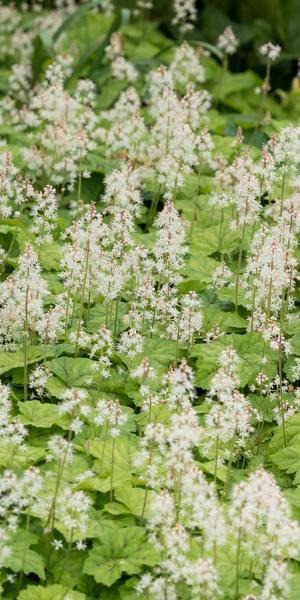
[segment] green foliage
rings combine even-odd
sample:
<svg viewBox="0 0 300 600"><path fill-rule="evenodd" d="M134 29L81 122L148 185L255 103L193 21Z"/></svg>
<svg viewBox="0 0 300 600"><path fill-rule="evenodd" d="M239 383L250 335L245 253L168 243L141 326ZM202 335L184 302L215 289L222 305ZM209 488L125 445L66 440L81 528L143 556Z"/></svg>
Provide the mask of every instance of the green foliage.
<svg viewBox="0 0 300 600"><path fill-rule="evenodd" d="M143 565L147 565L152 566L158 563L159 557L150 544L147 543L144 529L137 527L129 527L123 528L107 527L103 532L100 543L94 545L85 562L84 571L88 574L93 576L97 582L109 586L116 582L124 573L131 575L139 573Z"/></svg>
<svg viewBox="0 0 300 600"><path fill-rule="evenodd" d="M47 428L53 425L58 425L62 427L67 427L66 419L59 414L58 406L55 404L42 403L39 401L31 400L29 401L20 403L20 409L21 419L24 425L31 425L35 427L43 428Z"/></svg>
<svg viewBox="0 0 300 600"><path fill-rule="evenodd" d="M69 592L69 588L58 584L44 587L40 586L34 586L30 585L18 595L18 600L60 600L66 596ZM72 598L75 600L84 600L85 594L72 590Z"/></svg>
<svg viewBox="0 0 300 600"><path fill-rule="evenodd" d="M120 437L114 440L110 439L102 441L95 440L87 441L85 445L86 452L96 459L93 463L93 469L98 475L97 480L97 489L103 493L107 492L111 489L111 485L115 488L122 487L124 484L132 479L133 464L137 449L137 445L135 437ZM111 478L112 462L112 455L114 451L113 481Z"/></svg>
<svg viewBox="0 0 300 600"><path fill-rule="evenodd" d="M195 345L192 351L192 355L197 358L196 367L197 365L197 385L205 389L209 389L212 376L214 375L219 366L219 357L221 352L228 346L232 346L237 352L239 360L237 371L242 387L249 385L254 384L257 376L261 369L261 357L264 356L266 360L266 372L271 379L276 375L276 358L275 354L264 341L260 334L256 333L248 333L243 335L233 334L222 336L220 340L211 343L207 346L199 345Z"/></svg>
<svg viewBox="0 0 300 600"><path fill-rule="evenodd" d="M70 349L70 345L61 344L52 346L50 345L43 349L41 346L30 346L28 353L28 358L27 360L28 364L33 364L39 362L44 359L51 358L63 354L66 350ZM24 355L22 350L10 353L4 353L0 354L0 374L3 374L13 369L19 368L24 366Z"/></svg>
<svg viewBox="0 0 300 600"><path fill-rule="evenodd" d="M45 577L44 562L40 554L36 551L31 549L29 546L37 542L37 536L30 535L24 531L23 532L19 531L18 535L11 543L11 554L5 561L5 566L13 571L18 573L22 571L27 574L33 573L43 580Z"/></svg>
<svg viewBox="0 0 300 600"><path fill-rule="evenodd" d="M87 358L75 358L64 356L60 357L60 358L47 361L46 365L54 375L55 375L68 387L86 387L88 378L90 380L92 373L91 368L93 361Z"/></svg>

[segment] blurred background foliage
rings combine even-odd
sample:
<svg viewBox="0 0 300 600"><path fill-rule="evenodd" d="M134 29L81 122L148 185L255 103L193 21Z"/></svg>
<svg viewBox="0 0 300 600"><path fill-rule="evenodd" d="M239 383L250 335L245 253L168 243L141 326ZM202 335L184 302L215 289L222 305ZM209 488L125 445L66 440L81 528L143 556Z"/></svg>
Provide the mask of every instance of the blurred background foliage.
<svg viewBox="0 0 300 600"><path fill-rule="evenodd" d="M293 77L297 74L298 62L300 55L300 0L197 0L197 7L198 17L194 30L186 35L187 39L201 40L214 44L218 36L227 25L231 25L240 42L240 51L230 59L230 67L232 71L239 72L249 69L256 71L259 75L264 76L264 62L258 51L259 47L264 43L269 40L282 46L283 50L281 55L273 70L273 84L283 89L289 89ZM164 34L175 39L179 37L179 32L172 24L172 0L154 0L153 11L144 16L151 20L155 20ZM115 7L120 9L127 8L134 11L136 5L136 0L114 0ZM54 1L44 0L45 9L54 5ZM35 0L30 0L32 8L36 4ZM17 0L15 4L22 5L22 0ZM10 1L3 0L2 4L6 4ZM83 3L78 0L78 5Z"/></svg>
<svg viewBox="0 0 300 600"><path fill-rule="evenodd" d="M201 56L206 75L205 87L212 94L213 102L209 125L218 135L235 136L239 126L243 129L245 142L252 145L262 146L271 135L289 122L300 118L300 73L298 66L300 55L300 0L197 0L197 20L193 29L183 36L194 48L202 44L211 50L211 56ZM48 65L60 54L70 54L73 60L72 73L67 82L67 87L72 88L80 77L93 79L97 90L97 109L108 110L127 85L126 81L112 78L105 51L112 33L117 31L123 38L125 54L140 74L134 86L142 95L148 70L157 68L162 64L168 65L173 58L175 49L183 38L178 28L173 25L173 0L154 0L152 10L136 14L137 0L110 0L114 10L108 12L102 11L104 0L78 0L74 12L64 14L62 20L53 28L44 29L36 26L36 16L40 13L33 10L21 12L21 21L23 29L35 32L31 57L32 85L42 80ZM282 51L277 61L272 65L271 88L264 106L265 119L262 127L261 97L257 92L261 87L266 71L266 61L259 51L260 46L269 41L281 45ZM0 27L0 93L5 94L8 87L11 64L21 59L6 52L11 38ZM216 46L218 37L229 24L240 41L238 52L229 58L229 70L224 70L220 53ZM46 13L56 4L50 0L39 1L31 0L31 9L39 8ZM15 137L15 132L5 131L1 128L2 135ZM22 6L22 0L16 0L15 5ZM10 2L0 1L2 6Z"/></svg>
<svg viewBox="0 0 300 600"><path fill-rule="evenodd" d="M272 79L274 84L285 89L290 87L291 79L297 74L298 62L300 55L300 0L207 0L199 5L199 20L194 35L198 35L210 42L214 42L226 25L231 25L240 41L240 51L231 60L231 69L235 71L242 71L246 69L252 69L263 75L264 71L263 60L258 50L261 45L269 40L283 47L282 54L272 70Z"/></svg>

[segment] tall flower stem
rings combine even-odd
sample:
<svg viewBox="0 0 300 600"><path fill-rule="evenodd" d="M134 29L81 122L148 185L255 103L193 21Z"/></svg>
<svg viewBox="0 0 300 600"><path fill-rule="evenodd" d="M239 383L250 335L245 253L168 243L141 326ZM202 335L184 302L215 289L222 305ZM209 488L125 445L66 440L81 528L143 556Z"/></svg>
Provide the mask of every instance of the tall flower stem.
<svg viewBox="0 0 300 600"><path fill-rule="evenodd" d="M82 182L82 174L81 163L81 159L80 157L79 166L79 175L78 179L77 198L77 207L76 205L77 216L79 215L80 211L81 200Z"/></svg>
<svg viewBox="0 0 300 600"><path fill-rule="evenodd" d="M252 300L251 311L251 332L253 332L254 328L254 318L255 302L256 298L257 288L255 285L253 288Z"/></svg>
<svg viewBox="0 0 300 600"><path fill-rule="evenodd" d="M283 400L282 379L282 353L281 349L279 349L278 370L280 382L279 385L280 403L280 407L282 426L283 437L284 443L284 447L287 447L286 434L285 424L284 405Z"/></svg>
<svg viewBox="0 0 300 600"><path fill-rule="evenodd" d="M146 226L146 231L148 231L150 226L151 225L157 211L158 204L160 196L161 190L161 186L159 185L157 189L154 193L151 201L151 205L149 210L147 223Z"/></svg>
<svg viewBox="0 0 300 600"><path fill-rule="evenodd" d="M222 249L223 236L224 218L224 209L222 206L221 213L221 217L219 231L218 252L219 251Z"/></svg>
<svg viewBox="0 0 300 600"><path fill-rule="evenodd" d="M14 245L20 228L16 227L11 240L7 251L2 262L1 268L1 272L4 272L5 270L6 264Z"/></svg>
<svg viewBox="0 0 300 600"><path fill-rule="evenodd" d="M115 437L113 437L112 442L112 448L111 467L110 488L110 502L114 501L113 500L113 493L114 475L114 470L115 452Z"/></svg>
<svg viewBox="0 0 300 600"><path fill-rule="evenodd" d="M29 533L30 519L30 506L28 506L28 510L26 518L25 536L24 547L20 572L18 584L17 589L18 593L20 591L23 580L24 574L24 570L26 562L27 552L28 548L28 544L27 537Z"/></svg>
<svg viewBox="0 0 300 600"><path fill-rule="evenodd" d="M141 515L141 519L144 519L145 510L146 510L149 492L149 489L147 484L145 488L145 489L143 505ZM152 463L154 448L152 445L150 448L150 450L148 462L148 469L151 467Z"/></svg>
<svg viewBox="0 0 300 600"><path fill-rule="evenodd" d="M232 443L230 451L229 461L228 462L226 478L224 486L223 493L224 497L226 498L228 493L228 489L230 478L231 471L233 459L235 443L235 438L234 436Z"/></svg>
<svg viewBox="0 0 300 600"><path fill-rule="evenodd" d="M113 335L115 339L117 332L118 315L119 299L119 298L117 298L116 301L115 313L114 324L114 330Z"/></svg>
<svg viewBox="0 0 300 600"><path fill-rule="evenodd" d="M219 435L217 435L216 442L215 453L214 476L214 480L216 483L217 478L218 464L219 446Z"/></svg>
<svg viewBox="0 0 300 600"><path fill-rule="evenodd" d="M239 578L240 564L241 544L241 529L239 529L237 545L236 557L235 568L235 599L237 600L239 597Z"/></svg>
<svg viewBox="0 0 300 600"><path fill-rule="evenodd" d="M287 159L286 157L283 166L283 172L281 189L280 206L280 216L282 215L284 198L285 184L286 171L285 171Z"/></svg>
<svg viewBox="0 0 300 600"><path fill-rule="evenodd" d="M56 481L54 494L50 508L46 527L50 529L51 532L54 527L55 521L56 504L60 486L65 466L69 452L72 436L72 430L69 430L68 435L67 444L63 455L58 468ZM74 415L72 413L72 418Z"/></svg>
<svg viewBox="0 0 300 600"><path fill-rule="evenodd" d="M105 451L106 447L106 443L108 431L108 423L106 423L105 429L103 446L101 456L100 467L99 472L99 476L101 477L103 466Z"/></svg>
<svg viewBox="0 0 300 600"><path fill-rule="evenodd" d="M70 305L71 293L71 286L69 286L67 295L66 310L65 317L64 336L64 340L66 343L68 326L69 316Z"/></svg>
<svg viewBox="0 0 300 600"><path fill-rule="evenodd" d="M8 258L9 258L12 251L20 229L21 228L17 225L12 236L10 243L1 265L1 272L4 272ZM23 212L23 207L24 209L23 205L20 210L19 221L20 224L22 216Z"/></svg>
<svg viewBox="0 0 300 600"><path fill-rule="evenodd" d="M88 240L86 246L85 260L84 265L84 273L83 282L81 290L81 296L79 313L78 318L78 322L76 339L75 348L75 356L77 356L78 349L79 335L80 335L81 323L83 314L84 302L88 272L89 260L90 242L88 238Z"/></svg>
<svg viewBox="0 0 300 600"><path fill-rule="evenodd" d="M236 313L238 310L238 302L239 288L240 276L242 259L243 249L243 245L245 236L246 222L244 218L244 220L242 234L239 251L237 269L236 277L235 292L235 307Z"/></svg>
<svg viewBox="0 0 300 600"><path fill-rule="evenodd" d="M262 123L264 112L265 105L268 93L270 91L271 73L271 60L269 59L267 63L266 69L266 73L264 81L261 90L261 99L259 108L258 113L258 119L255 128L251 137L250 143L254 142L259 127Z"/></svg>
<svg viewBox="0 0 300 600"><path fill-rule="evenodd" d="M72 432L70 429L68 436L67 445L63 456L58 468L55 487L54 495L52 499L45 530L46 535L46 539L48 539L54 528L55 523L56 509L56 505L60 487L67 458L71 441L72 436ZM46 568L49 568L52 552L52 548L50 545L50 550L48 551L47 562Z"/></svg>
<svg viewBox="0 0 300 600"><path fill-rule="evenodd" d="M27 401L28 391L28 310L29 288L28 284L29 272L29 268L27 271L27 283L25 299L25 317L24 326L23 343L24 365L24 401Z"/></svg>
<svg viewBox="0 0 300 600"><path fill-rule="evenodd" d="M58 579L58 583L60 583L62 576L64 572L68 557L69 557L72 546L73 538L73 529L71 529L70 538L69 542L68 543L67 550L66 548L64 559L63 559L59 577Z"/></svg>

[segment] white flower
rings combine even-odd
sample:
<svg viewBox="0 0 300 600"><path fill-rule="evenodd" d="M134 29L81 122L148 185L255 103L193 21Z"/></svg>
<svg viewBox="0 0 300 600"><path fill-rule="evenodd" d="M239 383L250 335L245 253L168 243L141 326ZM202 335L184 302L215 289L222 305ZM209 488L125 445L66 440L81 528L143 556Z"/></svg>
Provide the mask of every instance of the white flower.
<svg viewBox="0 0 300 600"><path fill-rule="evenodd" d="M50 462L53 460L57 460L64 461L67 463L71 462L73 457L73 448L72 444L69 444L67 440L62 437L58 435L54 434L49 438L48 443L48 452L46 455L46 461Z"/></svg>
<svg viewBox="0 0 300 600"><path fill-rule="evenodd" d="M237 37L235 35L231 27L229 26L227 27L226 27L222 34L219 35L217 42L217 47L221 50L225 52L225 54L232 55L236 52L239 45L239 41Z"/></svg>
<svg viewBox="0 0 300 600"><path fill-rule="evenodd" d="M88 513L91 503L90 498L81 490L75 492L72 488L66 487L63 492L59 495L57 505L56 518L63 523L66 528L70 533L74 530L80 531L82 533L86 531L89 516Z"/></svg>
<svg viewBox="0 0 300 600"><path fill-rule="evenodd" d="M75 546L76 544L76 548L78 551L82 551L86 550L87 546L87 543L82 540L77 540Z"/></svg>
<svg viewBox="0 0 300 600"><path fill-rule="evenodd" d="M110 428L110 433L114 439L120 435L122 426L127 423L128 417L124 412L118 400L98 400L96 406L96 416L94 419L95 425L101 426L105 424Z"/></svg>
<svg viewBox="0 0 300 600"><path fill-rule="evenodd" d="M114 78L122 80L124 79L132 82L136 80L138 76L138 73L135 68L130 62L126 60L123 54L122 41L121 36L117 33L113 33L110 39L110 43L105 49L107 57L111 60L111 66L112 74Z"/></svg>
<svg viewBox="0 0 300 600"><path fill-rule="evenodd" d="M185 88L188 83L202 83L205 79L204 69L200 63L199 54L188 44L185 41L180 47L176 49L174 57L170 65L169 70L176 85L177 83Z"/></svg>
<svg viewBox="0 0 300 600"><path fill-rule="evenodd" d="M291 510L275 481L274 476L260 467L245 480L232 489L232 502L228 512L232 521L232 531L235 536L239 530L243 533L243 540L242 545L252 557L259 553L261 564L268 560L271 555L274 560L298 555L300 547L300 527L292 518Z"/></svg>
<svg viewBox="0 0 300 600"><path fill-rule="evenodd" d="M45 365L37 365L32 371L29 376L29 388L36 390L37 394L41 397L45 392L46 384L51 374L49 370Z"/></svg>
<svg viewBox="0 0 300 600"><path fill-rule="evenodd" d="M140 175L138 171L133 169L129 162L122 164L120 169L113 170L110 174L105 177L105 192L102 199L108 204L108 209L111 213L116 212L122 208L127 208L133 215L137 215L142 201L141 193L138 188L140 184Z"/></svg>
<svg viewBox="0 0 300 600"><path fill-rule="evenodd" d="M55 539L53 540L52 540L51 544L53 547L55 551L57 551L63 548L63 541L61 540Z"/></svg>
<svg viewBox="0 0 300 600"><path fill-rule="evenodd" d="M56 227L58 203L57 201L56 192L54 188L50 186L46 186L43 191L37 194L35 203L31 211L33 218L32 232L36 234L36 241L38 244L49 243L53 240L52 233L53 229Z"/></svg>
<svg viewBox="0 0 300 600"><path fill-rule="evenodd" d="M192 29L193 29L193 24L197 17L197 13L195 4L195 0L173 0L173 8L175 15L172 21L173 25L178 25L181 32L183 33Z"/></svg>
<svg viewBox="0 0 300 600"><path fill-rule="evenodd" d="M48 291L47 286L41 275L41 269L38 258L32 247L27 245L23 254L20 256L18 265L14 272L3 281L0 286L0 300L1 304L0 313L0 340L4 345L21 340L24 334L28 334L28 331L37 331L39 322L43 317L44 312L43 305L43 300ZM25 324L28 330L25 333Z"/></svg>
<svg viewBox="0 0 300 600"><path fill-rule="evenodd" d="M126 354L130 358L134 358L135 356L143 351L144 343L144 339L142 335L138 333L135 329L129 329L128 331L124 331L121 335L117 348L118 352Z"/></svg>
<svg viewBox="0 0 300 600"><path fill-rule="evenodd" d="M275 45L271 42L268 42L261 46L259 50L262 55L267 57L270 61L274 62L278 57L280 54L282 49L279 45Z"/></svg>

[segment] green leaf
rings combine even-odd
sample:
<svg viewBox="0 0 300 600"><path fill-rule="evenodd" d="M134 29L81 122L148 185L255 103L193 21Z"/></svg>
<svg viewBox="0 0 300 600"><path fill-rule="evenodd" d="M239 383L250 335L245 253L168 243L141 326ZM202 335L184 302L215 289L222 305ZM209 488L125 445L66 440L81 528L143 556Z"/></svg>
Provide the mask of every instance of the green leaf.
<svg viewBox="0 0 300 600"><path fill-rule="evenodd" d="M297 600L299 599L300 581L300 574L298 573L294 573L290 578L288 581L289 591L287 598L287 600Z"/></svg>
<svg viewBox="0 0 300 600"><path fill-rule="evenodd" d="M132 359L125 355L124 354L120 355L124 364L131 368L140 364L144 357L148 357L153 368L159 373L164 372L167 366L175 360L176 356L176 341L167 339L167 340L156 337L146 338L143 353L139 354Z"/></svg>
<svg viewBox="0 0 300 600"><path fill-rule="evenodd" d="M45 453L45 449L41 447L32 447L28 445L24 446L17 446L8 441L4 440L0 440L0 465L5 467L14 465L15 466L26 466L38 462L43 458Z"/></svg>
<svg viewBox="0 0 300 600"><path fill-rule="evenodd" d="M289 502L291 504L299 509L300 507L300 487L299 484L296 488L291 488L285 491L285 496ZM297 483L295 477L294 483Z"/></svg>
<svg viewBox="0 0 300 600"><path fill-rule="evenodd" d="M99 475L93 483L94 488L102 492L107 492L111 489L111 485L116 488L131 480L132 476L134 459L137 451L137 440L135 436L131 435L116 437L114 441L110 438L104 441L98 440L91 440L85 443L85 449L89 454L97 459L93 464L93 470ZM113 480L111 480L112 466L112 458L114 454L113 471Z"/></svg>
<svg viewBox="0 0 300 600"><path fill-rule="evenodd" d="M221 61L223 56L223 54L221 50L216 46L212 44L202 41L198 43L200 44L199 45L208 50L209 50L210 53L214 55Z"/></svg>
<svg viewBox="0 0 300 600"><path fill-rule="evenodd" d="M34 79L35 81L40 78L43 70L44 64L48 61L54 58L55 54L53 46L53 41L51 37L47 31L42 31L35 37L33 45L32 64L32 68Z"/></svg>
<svg viewBox="0 0 300 600"><path fill-rule="evenodd" d="M158 561L158 554L147 541L145 530L139 527L129 527L125 528L107 527L103 532L100 543L95 544L90 552L88 557L84 564L84 572L93 576L97 582L105 585L110 586L118 580L125 573L132 575L140 572L143 565L154 566Z"/></svg>
<svg viewBox="0 0 300 600"><path fill-rule="evenodd" d="M291 343L292 349L292 353L298 356L300 356L300 334L298 333L292 337Z"/></svg>
<svg viewBox="0 0 300 600"><path fill-rule="evenodd" d="M205 389L209 389L212 377L219 368L219 357L222 351L228 346L233 346L237 353L240 360L237 366L237 374L240 380L241 387L248 385L254 384L258 374L262 369L261 361L264 356L267 361L263 368L265 373L272 378L277 374L275 354L264 341L262 337L259 333L248 333L243 335L237 334L231 334L222 336L219 340L206 344L195 345L191 351L191 355L197 358L197 367L196 384Z"/></svg>
<svg viewBox="0 0 300 600"><path fill-rule="evenodd" d="M55 424L67 429L69 419L59 414L58 406L55 404L45 403L35 400L25 402L19 403L19 408L21 415L21 421L26 425L31 425L35 427L46 428L50 427Z"/></svg>
<svg viewBox="0 0 300 600"><path fill-rule="evenodd" d="M229 287L227 288L226 287L218 289L217 294L218 294L218 298L221 302L225 302L233 304L235 304L236 296L236 292L235 288ZM238 294L238 305L241 306L247 306L249 303L249 299L247 299L245 295L245 291L239 289Z"/></svg>
<svg viewBox="0 0 300 600"><path fill-rule="evenodd" d="M87 322L86 329L89 333L95 333L99 331L101 325L106 325L107 315L107 308L106 304L101 304L93 307L89 312L89 318ZM128 312L128 304L124 302L118 302L117 322L117 326L116 330L118 334L119 333L128 327L123 323L123 318ZM115 314L113 310L114 317L115 319Z"/></svg>
<svg viewBox="0 0 300 600"><path fill-rule="evenodd" d="M68 387L87 387L88 383L93 377L93 372L91 367L95 363L91 359L85 358L77 358L62 356L59 358L46 362L46 365L50 370L55 375Z"/></svg>
<svg viewBox="0 0 300 600"><path fill-rule="evenodd" d="M76 10L72 12L70 16L66 17L66 18L56 31L53 36L53 38L54 42L57 42L60 36L70 28L74 23L75 22L80 20L86 11L87 12L91 8L93 4L92 2L89 2L81 6ZM97 4L97 1L95 1L94 4Z"/></svg>
<svg viewBox="0 0 300 600"><path fill-rule="evenodd" d="M193 280L207 283L211 281L212 275L218 266L219 264L216 260L200 254L195 255L197 256L192 256L188 262L185 270L188 278Z"/></svg>
<svg viewBox="0 0 300 600"><path fill-rule="evenodd" d="M202 254L206 256L213 254L219 250L222 254L231 253L239 247L240 241L240 235L238 230L230 230L229 227L225 226L220 249L219 249L220 225L214 225L204 228L201 225L195 224L190 246L190 251L192 255L198 256L198 254Z"/></svg>
<svg viewBox="0 0 300 600"><path fill-rule="evenodd" d="M215 475L215 462L216 461L213 460L206 462L200 464L203 471L211 475ZM217 472L217 477L220 481L225 482L228 475L228 467L223 465L218 465Z"/></svg>
<svg viewBox="0 0 300 600"><path fill-rule="evenodd" d="M238 92L244 92L247 90L252 90L261 84L261 78L252 71L248 70L241 73L231 73L228 71L222 74L218 81L215 89L217 94L217 97L223 99L232 94L236 94Z"/></svg>
<svg viewBox="0 0 300 600"><path fill-rule="evenodd" d="M41 259L40 259L42 267L47 271L51 271L52 270L57 271L61 271L62 250L62 246L55 242L50 243L41 245Z"/></svg>
<svg viewBox="0 0 300 600"><path fill-rule="evenodd" d="M99 46L97 50L96 55L89 72L89 75L92 76L94 71L98 68L102 61L105 54L105 49L109 42L111 36L114 32L118 30L123 20L126 19L127 12L126 9L120 9L117 13L104 39Z"/></svg>
<svg viewBox="0 0 300 600"><path fill-rule="evenodd" d="M122 91L128 87L128 83L124 80L111 80L109 84L104 86L98 99L97 108L102 110L106 110L110 108L115 103L119 96Z"/></svg>
<svg viewBox="0 0 300 600"><path fill-rule="evenodd" d="M31 573L38 575L41 579L45 579L45 573L43 560L41 555L34 551L30 547L30 541L25 533L18 539L14 539L10 544L11 553L5 560L5 567L15 572L23 571L27 575Z"/></svg>
<svg viewBox="0 0 300 600"><path fill-rule="evenodd" d="M52 396L56 398L61 399L63 395L67 389L67 387L61 380L54 376L52 376L48 378L48 379L45 386L48 393Z"/></svg>
<svg viewBox="0 0 300 600"><path fill-rule="evenodd" d="M116 489L114 495L116 500L122 504L127 508L130 513L140 518L143 512L145 517L149 517L151 513L151 507L150 507L153 494L151 491L146 492L145 488L138 487L134 487L128 484L126 484Z"/></svg>
<svg viewBox="0 0 300 600"><path fill-rule="evenodd" d="M279 451L271 455L270 458L274 464L276 464L280 469L284 470L289 474L293 473L300 470L300 445L296 446L290 446L286 448L283 448Z"/></svg>
<svg viewBox="0 0 300 600"><path fill-rule="evenodd" d="M18 596L18 600L63 600L68 597L73 600L85 600L86 596L85 594L77 591L71 590L67 587L57 584L55 585L51 585L46 587L29 585L26 589L20 592Z"/></svg>
<svg viewBox="0 0 300 600"><path fill-rule="evenodd" d="M84 598L94 598L98 596L96 587L97 585L93 579L87 575L83 574L83 563L87 556L86 550L67 553L63 550L52 553L49 568L49 574L51 571L51 580L52 584L59 584L68 588L68 593L71 598L73 598L74 592L73 588L81 590L85 592ZM62 563L64 567L62 571Z"/></svg>
<svg viewBox="0 0 300 600"><path fill-rule="evenodd" d="M45 358L51 358L55 356L58 356L71 349L70 344L58 344L56 345L48 345L45 349L41 346L32 346L28 348L27 364L31 364L42 361ZM0 353L0 375L10 370L15 368L24 367L24 356L23 351L18 351L14 352Z"/></svg>
<svg viewBox="0 0 300 600"><path fill-rule="evenodd" d="M217 305L205 307L203 309L204 319L203 328L206 332L210 330L217 325L220 327L221 331L229 331L233 329L245 329L247 325L247 321L241 317L238 313L229 311L223 311L219 309Z"/></svg>
<svg viewBox="0 0 300 600"><path fill-rule="evenodd" d="M300 445L300 414L296 414L288 418L285 422L285 435L287 446L295 446ZM282 428L280 425L276 430L270 442L269 446L269 450L270 454L274 454L284 448L284 438Z"/></svg>

